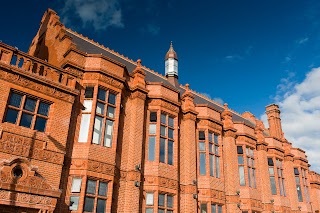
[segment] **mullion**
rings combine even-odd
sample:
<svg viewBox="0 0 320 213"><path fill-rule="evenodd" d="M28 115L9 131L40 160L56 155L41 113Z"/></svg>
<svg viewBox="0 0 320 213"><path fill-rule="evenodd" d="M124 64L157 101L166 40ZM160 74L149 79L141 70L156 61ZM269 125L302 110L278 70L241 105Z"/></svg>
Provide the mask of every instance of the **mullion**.
<svg viewBox="0 0 320 213"><path fill-rule="evenodd" d="M37 99L36 104L34 111L33 118L31 125L31 129L34 129L36 121L38 109L39 107L39 103L40 103L39 99Z"/></svg>
<svg viewBox="0 0 320 213"><path fill-rule="evenodd" d="M26 95L23 95L21 101L18 115L16 123L18 125L20 125L22 115L23 109L25 103L26 97Z"/></svg>

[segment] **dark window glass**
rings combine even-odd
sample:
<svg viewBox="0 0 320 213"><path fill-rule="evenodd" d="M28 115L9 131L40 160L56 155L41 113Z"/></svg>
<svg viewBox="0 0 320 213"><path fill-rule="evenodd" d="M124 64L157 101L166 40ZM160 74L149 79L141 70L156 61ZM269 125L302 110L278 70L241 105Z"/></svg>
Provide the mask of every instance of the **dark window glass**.
<svg viewBox="0 0 320 213"><path fill-rule="evenodd" d="M90 180L89 180L87 182L87 193L90 194L95 194L96 188L96 181Z"/></svg>
<svg viewBox="0 0 320 213"><path fill-rule="evenodd" d="M158 213L165 213L165 210L163 209L158 209Z"/></svg>
<svg viewBox="0 0 320 213"><path fill-rule="evenodd" d="M214 141L217 145L218 143L218 135L214 134Z"/></svg>
<svg viewBox="0 0 320 213"><path fill-rule="evenodd" d="M8 109L7 112L5 119L5 122L9 122L14 124L16 123L19 111L11 109Z"/></svg>
<svg viewBox="0 0 320 213"><path fill-rule="evenodd" d="M160 162L165 163L165 146L166 140L162 138L160 138Z"/></svg>
<svg viewBox="0 0 320 213"><path fill-rule="evenodd" d="M100 88L98 90L98 99L104 101L106 100L106 91Z"/></svg>
<svg viewBox="0 0 320 213"><path fill-rule="evenodd" d="M274 163L272 158L268 158L268 165L270 166L274 166Z"/></svg>
<svg viewBox="0 0 320 213"><path fill-rule="evenodd" d="M222 206L219 206L218 204L218 213L222 213Z"/></svg>
<svg viewBox="0 0 320 213"><path fill-rule="evenodd" d="M150 112L150 122L156 122L157 120L157 113L155 112Z"/></svg>
<svg viewBox="0 0 320 213"><path fill-rule="evenodd" d="M99 184L99 188L98 193L99 195L106 196L107 192L107 183L103 182L100 182Z"/></svg>
<svg viewBox="0 0 320 213"><path fill-rule="evenodd" d="M294 168L294 173L295 175L299 175L299 171L298 168Z"/></svg>
<svg viewBox="0 0 320 213"><path fill-rule="evenodd" d="M161 114L161 122L162 124L166 124L166 116L167 118L166 114Z"/></svg>
<svg viewBox="0 0 320 213"><path fill-rule="evenodd" d="M174 127L174 118L170 117L169 116L168 122L170 127Z"/></svg>
<svg viewBox="0 0 320 213"><path fill-rule="evenodd" d="M165 195L163 194L159 194L158 203L159 206L164 206L164 201Z"/></svg>
<svg viewBox="0 0 320 213"><path fill-rule="evenodd" d="M168 143L168 163L169 165L173 165L173 142L169 140Z"/></svg>
<svg viewBox="0 0 320 213"><path fill-rule="evenodd" d="M21 126L27 127L30 128L31 126L31 124L33 117L32 115L25 113L23 113L21 118L20 125Z"/></svg>
<svg viewBox="0 0 320 213"><path fill-rule="evenodd" d="M85 92L85 98L93 98L93 94L94 88L92 87L86 87Z"/></svg>
<svg viewBox="0 0 320 213"><path fill-rule="evenodd" d="M207 213L207 205L208 204L204 203L202 205L201 203L200 209L200 213Z"/></svg>
<svg viewBox="0 0 320 213"><path fill-rule="evenodd" d="M89 197L85 197L85 202L84 211L89 212L93 212L94 202L94 198Z"/></svg>
<svg viewBox="0 0 320 213"><path fill-rule="evenodd" d="M161 125L160 128L160 135L162 136L166 136L166 127Z"/></svg>
<svg viewBox="0 0 320 213"><path fill-rule="evenodd" d="M237 154L243 154L243 147L241 146L237 146Z"/></svg>
<svg viewBox="0 0 320 213"><path fill-rule="evenodd" d="M170 129L169 127L168 132L168 137L171 139L173 139L173 134L174 136L173 132L174 133L173 129Z"/></svg>
<svg viewBox="0 0 320 213"><path fill-rule="evenodd" d="M116 95L112 93L109 93L108 103L111 104L115 105L116 101Z"/></svg>
<svg viewBox="0 0 320 213"><path fill-rule="evenodd" d="M97 211L95 212L100 213L105 213L106 204L106 200L100 199L98 199L97 204Z"/></svg>
<svg viewBox="0 0 320 213"><path fill-rule="evenodd" d="M18 94L14 93L12 93L10 98L9 105L14 106L19 108L21 103L22 96Z"/></svg>
<svg viewBox="0 0 320 213"><path fill-rule="evenodd" d="M173 208L173 196L167 195L167 207L169 208Z"/></svg>
<svg viewBox="0 0 320 213"><path fill-rule="evenodd" d="M31 112L34 112L36 104L36 100L30 98L26 98L24 109Z"/></svg>
<svg viewBox="0 0 320 213"><path fill-rule="evenodd" d="M40 102L38 110L38 114L45 115L43 116L48 116L49 109L50 105L42 102Z"/></svg>
<svg viewBox="0 0 320 213"><path fill-rule="evenodd" d="M37 117L36 120L35 126L35 130L37 130L43 132L45 131L46 125L47 120L43 118L39 117Z"/></svg>
<svg viewBox="0 0 320 213"><path fill-rule="evenodd" d="M203 131L199 131L199 140L205 140L205 132Z"/></svg>

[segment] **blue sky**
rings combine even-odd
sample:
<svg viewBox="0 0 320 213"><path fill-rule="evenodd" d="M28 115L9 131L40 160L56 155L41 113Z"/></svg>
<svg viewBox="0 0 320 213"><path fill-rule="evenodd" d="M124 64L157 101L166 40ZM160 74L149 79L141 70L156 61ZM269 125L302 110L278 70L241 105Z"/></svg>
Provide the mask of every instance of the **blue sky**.
<svg viewBox="0 0 320 213"><path fill-rule="evenodd" d="M240 113L250 111L260 119L265 110L265 106L271 103L278 103L281 107L286 135L295 145L310 151L320 144L319 137L320 127L311 128L319 125L320 115L320 106L315 102L320 95L320 85L310 83L311 77L320 80L318 73L320 69L312 69L320 66L320 2L315 0L271 0L267 1L243 0L182 1L174 0L161 1L157 0L78 0L54 1L4 1L1 5L1 15L3 19L0 40L12 46L17 46L20 50L27 51L33 37L36 33L42 16L46 9L50 7L56 11L66 26L134 60L142 59L142 64L164 75L164 56L172 40L179 59L179 82L183 84L190 83L190 88L221 102L227 102L230 108ZM308 153L311 163L316 162L316 153ZM292 122L298 123L302 126L291 127ZM320 172L320 162L315 168ZM307 116L311 119L304 123ZM309 130L304 130L310 125ZM293 95L295 102L291 100Z"/></svg>

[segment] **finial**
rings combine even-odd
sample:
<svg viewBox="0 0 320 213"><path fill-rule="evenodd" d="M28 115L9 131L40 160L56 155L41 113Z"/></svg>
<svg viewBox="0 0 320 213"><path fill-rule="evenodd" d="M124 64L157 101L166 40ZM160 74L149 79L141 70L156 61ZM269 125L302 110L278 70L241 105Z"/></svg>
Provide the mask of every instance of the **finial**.
<svg viewBox="0 0 320 213"><path fill-rule="evenodd" d="M137 66L140 67L141 67L141 59L138 59L137 62Z"/></svg>
<svg viewBox="0 0 320 213"><path fill-rule="evenodd" d="M170 47L173 47L173 42L171 40L170 45Z"/></svg>
<svg viewBox="0 0 320 213"><path fill-rule="evenodd" d="M224 109L227 110L228 110L228 104L226 103L224 103Z"/></svg>
<svg viewBox="0 0 320 213"><path fill-rule="evenodd" d="M187 91L189 90L189 85L188 82L185 86Z"/></svg>

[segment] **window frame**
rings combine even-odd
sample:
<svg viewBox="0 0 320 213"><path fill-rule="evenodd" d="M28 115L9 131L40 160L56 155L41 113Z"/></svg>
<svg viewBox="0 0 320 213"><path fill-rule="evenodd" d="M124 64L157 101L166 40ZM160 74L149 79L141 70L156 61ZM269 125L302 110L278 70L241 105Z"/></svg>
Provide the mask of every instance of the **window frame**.
<svg viewBox="0 0 320 213"><path fill-rule="evenodd" d="M44 133L47 132L49 120L51 109L53 103L47 100L45 100L41 98L27 93L12 89L10 92L7 100L5 112L3 118L3 122L8 123L14 124L15 125ZM31 125L29 127L21 124L23 115L27 115L32 116L31 121L29 125ZM15 106L10 103L11 99L14 94L20 96L21 98L19 103L19 107ZM7 119L9 109L17 112L15 122L12 122ZM38 117L45 120L45 124L43 128L43 131L39 129L38 130L36 126ZM35 102L34 108L32 112L31 110L25 109L27 101L28 100L34 100ZM48 106L46 115L39 113L40 105L41 104L45 104Z"/></svg>
<svg viewBox="0 0 320 213"><path fill-rule="evenodd" d="M83 202L83 212L86 213L92 213L97 212L98 205L98 201L100 200L104 200L105 202L104 212L106 213L107 211L108 192L110 181L106 180L101 180L96 178L90 177L89 176L86 180L85 186L85 190ZM93 204L92 211L85 211L86 203L86 198L90 198L93 199ZM88 193L88 182L91 181L95 181L95 190L94 194L90 193ZM100 183L105 183L106 185L106 195L100 195L99 192L100 187Z"/></svg>

